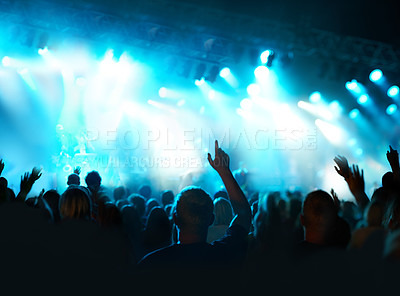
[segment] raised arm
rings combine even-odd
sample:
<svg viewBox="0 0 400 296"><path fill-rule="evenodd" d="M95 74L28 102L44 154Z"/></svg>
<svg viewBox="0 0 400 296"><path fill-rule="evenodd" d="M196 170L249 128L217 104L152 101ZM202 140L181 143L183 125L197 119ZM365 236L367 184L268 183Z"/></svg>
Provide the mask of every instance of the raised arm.
<svg viewBox="0 0 400 296"><path fill-rule="evenodd" d="M393 173L394 179L397 180L396 184L400 184L400 172L399 155L397 150L394 150L390 145L389 147L389 151L387 151L386 155L392 171Z"/></svg>
<svg viewBox="0 0 400 296"><path fill-rule="evenodd" d="M20 191L16 198L17 198L18 201L22 201L24 202L27 196L32 188L33 184L41 177L41 169L34 167L30 175L28 172L21 176Z"/></svg>
<svg viewBox="0 0 400 296"><path fill-rule="evenodd" d="M215 141L215 157L213 161L210 153L208 153L208 160L211 166L214 168L221 178L224 184L226 189L234 212L236 216L232 221L230 225L240 225L244 227L249 232L252 217L251 210L249 203L242 190L235 179L229 167L230 161L229 155L224 152L220 147L219 149L218 141Z"/></svg>
<svg viewBox="0 0 400 296"><path fill-rule="evenodd" d="M333 159L337 165L335 168L336 172L343 177L348 185L349 189L354 197L359 208L363 211L369 202L369 199L365 192L365 183L364 179L363 170L360 171L358 165L353 165L351 170L349 166L347 159L343 156L338 156Z"/></svg>
<svg viewBox="0 0 400 296"><path fill-rule="evenodd" d="M5 164L4 166L4 164L3 159L0 159L0 177L2 173L3 172Z"/></svg>

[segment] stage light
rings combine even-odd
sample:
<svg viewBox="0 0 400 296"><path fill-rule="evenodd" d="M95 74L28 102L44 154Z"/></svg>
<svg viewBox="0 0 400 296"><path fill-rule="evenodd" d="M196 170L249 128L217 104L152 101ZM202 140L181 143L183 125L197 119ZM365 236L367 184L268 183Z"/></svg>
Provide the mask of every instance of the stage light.
<svg viewBox="0 0 400 296"><path fill-rule="evenodd" d="M386 110L386 112L388 115L392 115L396 112L398 108L396 104L392 104L388 106Z"/></svg>
<svg viewBox="0 0 400 296"><path fill-rule="evenodd" d="M167 96L167 92L168 92L166 88L165 87L161 87L158 92L158 93L160 97L161 98L165 98Z"/></svg>
<svg viewBox="0 0 400 296"><path fill-rule="evenodd" d="M253 104L252 100L248 98L243 99L240 103L240 107L244 110L250 110L252 108Z"/></svg>
<svg viewBox="0 0 400 296"><path fill-rule="evenodd" d="M320 92L316 91L312 93L311 93L309 97L309 101L313 103L319 103L321 101L322 97Z"/></svg>
<svg viewBox="0 0 400 296"><path fill-rule="evenodd" d="M248 85L247 89L247 93L251 96L257 96L259 93L260 95L261 89L260 85L259 85L255 83Z"/></svg>
<svg viewBox="0 0 400 296"><path fill-rule="evenodd" d="M38 50L38 54L42 56L48 53L49 51L46 45L44 48L39 48Z"/></svg>
<svg viewBox="0 0 400 296"><path fill-rule="evenodd" d="M262 80L268 77L269 76L269 72L270 70L265 66L259 66L254 70L254 74L256 78Z"/></svg>
<svg viewBox="0 0 400 296"><path fill-rule="evenodd" d="M219 76L223 78L227 78L231 73L230 69L227 67L225 67L221 69L219 75Z"/></svg>
<svg viewBox="0 0 400 296"><path fill-rule="evenodd" d="M364 94L360 96L357 99L358 104L363 105L367 104L369 102L369 98L368 95Z"/></svg>
<svg viewBox="0 0 400 296"><path fill-rule="evenodd" d="M11 65L11 58L7 56L4 56L2 60L2 63L4 67L7 67Z"/></svg>
<svg viewBox="0 0 400 296"><path fill-rule="evenodd" d="M354 119L358 117L360 113L360 112L359 110L355 108L356 109L352 109L349 113L349 117L352 119Z"/></svg>
<svg viewBox="0 0 400 296"><path fill-rule="evenodd" d="M199 79L197 79L195 80L195 84L196 86L200 86L204 84L205 83L205 79L203 78Z"/></svg>
<svg viewBox="0 0 400 296"><path fill-rule="evenodd" d="M356 93L361 93L361 89L359 84L357 80L353 79L353 80L346 82L345 87L350 91L352 91Z"/></svg>
<svg viewBox="0 0 400 296"><path fill-rule="evenodd" d="M372 82L376 82L380 80L383 76L383 74L381 70L380 69L376 69L372 71L371 72L369 76L369 78Z"/></svg>
<svg viewBox="0 0 400 296"><path fill-rule="evenodd" d="M394 97L398 95L399 93L399 87L395 85L392 86L388 89L387 94L388 96L393 98Z"/></svg>
<svg viewBox="0 0 400 296"><path fill-rule="evenodd" d="M297 105L298 105L298 107L314 115L314 116L322 118L326 120L332 120L334 117L331 111L325 106L321 105L317 105L307 102L303 101L299 101Z"/></svg>
<svg viewBox="0 0 400 296"><path fill-rule="evenodd" d="M343 139L343 134L342 130L338 127L330 123L324 121L320 119L315 119L315 124L319 129L328 141L334 144L341 144L341 143Z"/></svg>
<svg viewBox="0 0 400 296"><path fill-rule="evenodd" d="M265 64L268 62L268 59L272 52L271 50L265 50L265 51L261 53L260 58L262 63Z"/></svg>

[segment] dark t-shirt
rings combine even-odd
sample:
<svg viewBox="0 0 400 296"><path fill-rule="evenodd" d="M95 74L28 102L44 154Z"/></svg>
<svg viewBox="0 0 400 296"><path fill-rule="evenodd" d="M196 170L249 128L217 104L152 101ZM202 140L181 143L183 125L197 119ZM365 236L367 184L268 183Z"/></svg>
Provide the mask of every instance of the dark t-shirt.
<svg viewBox="0 0 400 296"><path fill-rule="evenodd" d="M245 229L239 225L229 227L225 235L220 239L215 241L210 244L205 242L201 243L185 244L174 244L164 248L160 249L148 254L138 263L139 269L146 270L156 268L212 268L238 264L245 256L247 245L247 233Z"/></svg>
<svg viewBox="0 0 400 296"><path fill-rule="evenodd" d="M218 278L218 283L224 283L223 278L231 278L238 273L238 268L240 268L246 254L247 246L247 232L241 225L235 225L228 228L224 237L211 243L175 244L169 246L155 251L146 255L138 264L139 275L143 280L146 289L151 288L158 289L150 284L156 280L159 284L163 283L167 285L173 281L179 280L180 286L185 285L189 288L194 285L200 289L207 291L208 283L214 287L215 281L210 282L214 276Z"/></svg>

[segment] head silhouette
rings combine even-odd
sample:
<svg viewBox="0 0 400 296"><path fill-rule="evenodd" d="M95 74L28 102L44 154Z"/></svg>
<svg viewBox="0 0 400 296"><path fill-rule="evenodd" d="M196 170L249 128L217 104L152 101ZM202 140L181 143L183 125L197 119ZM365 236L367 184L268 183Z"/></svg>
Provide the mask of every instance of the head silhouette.
<svg viewBox="0 0 400 296"><path fill-rule="evenodd" d="M100 187L101 183L101 177L97 171L92 171L88 173L85 179L87 186L92 192L97 192Z"/></svg>
<svg viewBox="0 0 400 296"><path fill-rule="evenodd" d="M207 232L208 228L214 221L214 216L213 212L214 208L213 202L209 194L200 188L192 186L194 187L185 187L178 195L175 203L174 222L181 231L188 231L194 233Z"/></svg>

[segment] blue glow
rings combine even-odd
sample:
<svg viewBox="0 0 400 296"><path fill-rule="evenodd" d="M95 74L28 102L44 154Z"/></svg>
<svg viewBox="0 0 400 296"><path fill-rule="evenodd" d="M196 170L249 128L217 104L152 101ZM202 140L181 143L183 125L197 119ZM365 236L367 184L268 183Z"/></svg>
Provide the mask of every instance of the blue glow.
<svg viewBox="0 0 400 296"><path fill-rule="evenodd" d="M252 105L252 100L248 98L244 98L246 99L243 99L240 103L241 108L244 110L249 110L251 109L253 104Z"/></svg>
<svg viewBox="0 0 400 296"><path fill-rule="evenodd" d="M162 87L160 88L158 93L161 98L165 98L167 95L167 89L164 87Z"/></svg>
<svg viewBox="0 0 400 296"><path fill-rule="evenodd" d="M260 93L261 89L260 85L254 83L249 85L248 85L247 89L247 93L251 96L256 96Z"/></svg>
<svg viewBox="0 0 400 296"><path fill-rule="evenodd" d="M349 117L352 119L354 119L358 117L360 113L360 112L359 110L355 108L356 109L352 109L349 113Z"/></svg>
<svg viewBox="0 0 400 296"><path fill-rule="evenodd" d="M215 98L216 94L215 90L210 90L208 93L208 98L212 100L213 99Z"/></svg>
<svg viewBox="0 0 400 296"><path fill-rule="evenodd" d="M362 105L366 104L369 100L369 99L368 95L364 94L360 96L359 96L357 100L358 104Z"/></svg>
<svg viewBox="0 0 400 296"><path fill-rule="evenodd" d="M387 94L388 96L393 98L394 97L398 95L399 93L399 87L395 85L392 86L388 89Z"/></svg>
<svg viewBox="0 0 400 296"><path fill-rule="evenodd" d="M48 53L49 51L47 47L48 46L44 47L43 49L41 48L38 49L38 54L42 56Z"/></svg>
<svg viewBox="0 0 400 296"><path fill-rule="evenodd" d="M311 93L309 97L309 101L313 103L319 103L321 101L322 97L320 92L316 91L312 93Z"/></svg>
<svg viewBox="0 0 400 296"><path fill-rule="evenodd" d="M388 115L392 115L396 112L398 108L396 104L392 104L388 106L386 110L386 112Z"/></svg>
<svg viewBox="0 0 400 296"><path fill-rule="evenodd" d="M261 61L263 64L267 63L268 59L272 52L271 50L267 50L263 52L262 52L260 56Z"/></svg>
<svg viewBox="0 0 400 296"><path fill-rule="evenodd" d="M363 149L359 148L358 149L357 148L355 152L357 156L359 156L363 155Z"/></svg>
<svg viewBox="0 0 400 296"><path fill-rule="evenodd" d="M219 75L221 76L219 77L226 78L231 74L231 73L230 69L227 67L225 67L221 69Z"/></svg>
<svg viewBox="0 0 400 296"><path fill-rule="evenodd" d="M270 70L265 66L259 66L255 69L254 74L256 77L256 78L261 80L267 78L269 76L269 72Z"/></svg>
<svg viewBox="0 0 400 296"><path fill-rule="evenodd" d="M369 78L372 82L376 82L380 80L383 76L383 74L381 70L380 69L376 69L374 70L370 73Z"/></svg>
<svg viewBox="0 0 400 296"><path fill-rule="evenodd" d="M351 147L355 146L357 142L358 141L354 138L352 138L348 141L348 145Z"/></svg>
<svg viewBox="0 0 400 296"><path fill-rule="evenodd" d="M359 83L358 84L357 80L353 79L353 80L349 82L348 80L345 85L346 89L348 89L350 91L357 93L361 93L361 89Z"/></svg>
<svg viewBox="0 0 400 296"><path fill-rule="evenodd" d="M37 89L35 84L28 70L28 69L25 68L17 72L19 73L21 77L25 82L32 90L36 90Z"/></svg>
<svg viewBox="0 0 400 296"><path fill-rule="evenodd" d="M7 56L4 56L2 60L2 63L4 67L6 67L10 66L11 62L11 58Z"/></svg>
<svg viewBox="0 0 400 296"><path fill-rule="evenodd" d="M199 79L201 80L196 79L195 81L195 85L197 86L200 86L204 84L205 83L205 79L203 78Z"/></svg>

